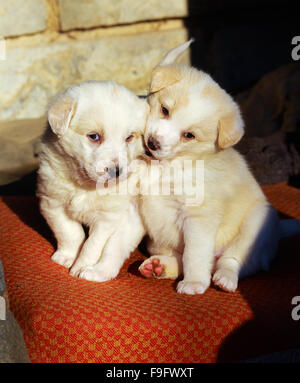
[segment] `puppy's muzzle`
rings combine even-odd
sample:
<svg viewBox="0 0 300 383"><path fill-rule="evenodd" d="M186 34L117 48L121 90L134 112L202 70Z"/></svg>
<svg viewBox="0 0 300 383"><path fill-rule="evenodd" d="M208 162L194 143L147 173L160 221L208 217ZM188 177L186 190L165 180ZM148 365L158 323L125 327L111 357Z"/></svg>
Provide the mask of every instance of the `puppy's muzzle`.
<svg viewBox="0 0 300 383"><path fill-rule="evenodd" d="M148 148L154 151L158 150L160 149L160 145L159 141L152 137L152 136L148 138L147 144Z"/></svg>

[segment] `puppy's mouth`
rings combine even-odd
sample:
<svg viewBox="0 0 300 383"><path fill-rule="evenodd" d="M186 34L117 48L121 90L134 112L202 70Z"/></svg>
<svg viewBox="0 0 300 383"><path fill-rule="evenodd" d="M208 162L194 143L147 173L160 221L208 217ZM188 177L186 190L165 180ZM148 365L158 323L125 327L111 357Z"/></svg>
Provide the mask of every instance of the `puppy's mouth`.
<svg viewBox="0 0 300 383"><path fill-rule="evenodd" d="M149 159L160 161L164 160L168 160L171 158L170 153L164 151L162 152L161 150L157 151L152 151L147 147L145 150L145 157Z"/></svg>
<svg viewBox="0 0 300 383"><path fill-rule="evenodd" d="M143 139L143 144L144 152L143 156L148 159L155 159L155 157L151 152L149 148L147 146L144 140Z"/></svg>
<svg viewBox="0 0 300 383"><path fill-rule="evenodd" d="M165 159L169 159L170 155L170 148L168 147L161 147L161 146L158 142L158 147L151 148L151 146L150 146L144 142L144 154L145 158L158 160L159 161Z"/></svg>
<svg viewBox="0 0 300 383"><path fill-rule="evenodd" d="M149 158L155 158L153 154L152 154L148 148L145 148L145 156Z"/></svg>

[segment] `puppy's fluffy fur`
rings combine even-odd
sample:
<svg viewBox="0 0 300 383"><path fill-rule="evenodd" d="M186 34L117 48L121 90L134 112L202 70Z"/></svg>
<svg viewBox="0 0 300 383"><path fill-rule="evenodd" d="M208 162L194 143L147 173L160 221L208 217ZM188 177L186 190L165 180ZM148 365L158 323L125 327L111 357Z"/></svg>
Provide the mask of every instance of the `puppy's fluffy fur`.
<svg viewBox="0 0 300 383"><path fill-rule="evenodd" d="M149 149L155 158L167 164L172 160L183 161L187 159L204 161L204 198L202 203L191 207L184 196L143 196L141 209L147 230L152 240L149 251L153 255L140 266L141 273L147 272L146 265L153 262L153 269L158 261L165 270L156 277L163 278L176 278L183 272L184 279L177 284L178 293L195 294L205 292L211 281L226 291L234 291L237 287L239 274L247 275L268 266L276 251L275 239L280 237L277 217L248 168L242 156L232 148L244 135L244 126L238 105L233 100L209 75L194 68L174 64L175 59L188 47L189 42L172 50L153 71L149 95L150 112L145 133L145 143L150 142ZM255 249L256 262L251 259L250 254ZM156 143L156 148L151 147L151 140ZM259 237L262 232L264 238Z"/></svg>
<svg viewBox="0 0 300 383"><path fill-rule="evenodd" d="M122 177L115 181L120 183L125 179L130 180L135 175L126 173L127 165L143 151L142 136L148 111L148 104L124 87L112 82L85 82L70 88L56 99L50 107L48 113L49 127L43 139L38 182L38 195L40 199L40 209L57 239L57 251L52 255L52 260L71 269L71 274L88 280L105 281L114 278L125 260L140 241L144 233L144 229L138 213L136 197L128 195L114 195L109 192L99 194L96 187L98 181L104 189L114 176L112 169L115 164L120 170ZM83 225L89 226L89 235L86 240Z"/></svg>

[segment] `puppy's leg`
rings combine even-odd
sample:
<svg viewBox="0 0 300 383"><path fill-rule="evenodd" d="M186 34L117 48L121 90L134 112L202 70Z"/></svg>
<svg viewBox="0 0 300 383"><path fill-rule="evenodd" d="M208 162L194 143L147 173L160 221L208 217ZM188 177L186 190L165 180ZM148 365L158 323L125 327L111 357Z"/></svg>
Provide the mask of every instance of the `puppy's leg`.
<svg viewBox="0 0 300 383"><path fill-rule="evenodd" d="M269 207L265 204L260 203L254 206L242 224L239 234L224 251L222 256L218 260L216 266L216 270L213 276L213 282L222 289L229 292L235 291L237 287L240 268L245 261L265 221L268 214Z"/></svg>
<svg viewBox="0 0 300 383"><path fill-rule="evenodd" d="M98 262L101 255L104 247L107 241L116 229L116 222L107 221L107 222L102 221L100 222L96 222L90 229L88 238L85 242L82 248L79 256L70 270L70 274L73 276L79 276L80 273L85 267L94 265Z"/></svg>
<svg viewBox="0 0 300 383"><path fill-rule="evenodd" d="M51 259L55 262L61 265L70 268L78 255L79 252L85 239L85 234L82 225L79 223L70 219L62 206L56 202L41 198L40 205L41 212L52 230L57 241L57 251L52 255Z"/></svg>
<svg viewBox="0 0 300 383"><path fill-rule="evenodd" d="M119 222L119 229L111 236L106 245L100 260L95 266L88 266L82 270L79 276L81 278L93 281L102 282L110 280L117 276L125 260L129 257L131 252L136 249L143 237L145 232L142 222L138 213L135 208L130 209L128 217L123 222Z"/></svg>
<svg viewBox="0 0 300 383"><path fill-rule="evenodd" d="M153 254L140 265L139 270L143 276L147 278L166 279L171 279L175 280L181 275L183 271L182 262L182 254L173 249L157 245L153 240L147 247L150 254Z"/></svg>
<svg viewBox="0 0 300 383"><path fill-rule="evenodd" d="M217 227L218 223L212 218L205 219L196 217L186 218L184 226L184 238L185 246L183 254L183 261L184 279L177 284L177 293L194 294L200 294L204 293L210 284L214 255L214 249Z"/></svg>

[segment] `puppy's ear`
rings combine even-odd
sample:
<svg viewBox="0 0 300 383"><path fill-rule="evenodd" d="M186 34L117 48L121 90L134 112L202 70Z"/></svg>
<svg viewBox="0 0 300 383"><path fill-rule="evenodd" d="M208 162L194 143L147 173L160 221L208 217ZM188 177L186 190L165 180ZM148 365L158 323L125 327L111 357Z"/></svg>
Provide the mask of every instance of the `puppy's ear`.
<svg viewBox="0 0 300 383"><path fill-rule="evenodd" d="M157 66L153 71L150 86L150 93L152 93L156 92L181 80L181 78L182 78L180 69L174 66Z"/></svg>
<svg viewBox="0 0 300 383"><path fill-rule="evenodd" d="M244 123L239 111L239 110L225 116L218 121L218 134L217 143L220 150L225 149L234 145L241 139L244 134Z"/></svg>
<svg viewBox="0 0 300 383"><path fill-rule="evenodd" d="M174 64L177 59L191 44L194 40L192 37L190 40L177 46L168 52L160 62L158 65L162 66L167 65Z"/></svg>
<svg viewBox="0 0 300 383"><path fill-rule="evenodd" d="M48 120L52 130L57 136L61 137L66 131L75 112L76 102L71 96L67 94L63 94L55 100L55 101L50 107L48 111Z"/></svg>
<svg viewBox="0 0 300 383"><path fill-rule="evenodd" d="M180 55L187 49L194 40L195 39L190 39L190 40L174 48L168 52L153 71L151 80L150 89L150 93L156 92L164 88L177 82L181 79L181 73L179 68L172 66Z"/></svg>

